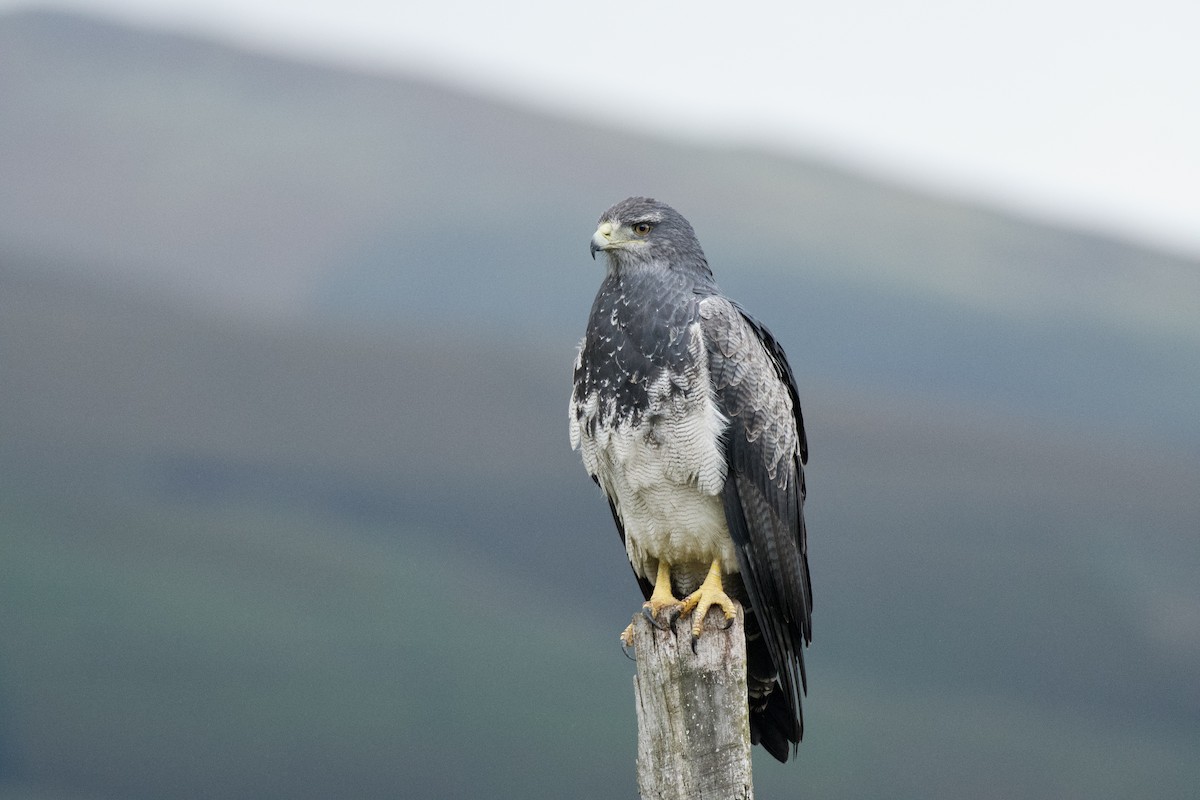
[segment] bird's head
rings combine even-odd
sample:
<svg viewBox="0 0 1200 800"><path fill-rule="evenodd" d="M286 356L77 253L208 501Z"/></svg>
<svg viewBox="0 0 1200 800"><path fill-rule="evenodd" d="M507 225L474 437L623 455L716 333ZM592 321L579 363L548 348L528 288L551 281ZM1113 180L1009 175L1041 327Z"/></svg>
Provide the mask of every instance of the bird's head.
<svg viewBox="0 0 1200 800"><path fill-rule="evenodd" d="M608 254L611 267L620 268L657 264L672 269L699 268L708 274L708 268L702 250L692 227L684 217L668 205L646 197L630 197L614 205L602 214L592 238L590 248L593 259L599 250Z"/></svg>

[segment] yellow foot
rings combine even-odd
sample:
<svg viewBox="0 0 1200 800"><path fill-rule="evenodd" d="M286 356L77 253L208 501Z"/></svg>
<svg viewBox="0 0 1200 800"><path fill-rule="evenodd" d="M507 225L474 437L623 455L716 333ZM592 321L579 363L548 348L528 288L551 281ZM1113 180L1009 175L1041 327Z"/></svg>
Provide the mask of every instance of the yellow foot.
<svg viewBox="0 0 1200 800"><path fill-rule="evenodd" d="M670 565L664 560L659 560L654 590L651 597L643 606L643 614L653 625L661 630L674 630L675 622L681 614L683 609L683 603L674 597L671 586L670 571ZM665 623L660 619L665 619Z"/></svg>
<svg viewBox="0 0 1200 800"><path fill-rule="evenodd" d="M703 627L704 620L710 608L714 606L720 608L726 621L725 628L731 626L736 614L736 604L723 590L719 560L714 560L705 579L699 588L682 601L681 613L686 614L694 611L692 633L692 648L694 652Z"/></svg>
<svg viewBox="0 0 1200 800"><path fill-rule="evenodd" d="M684 606L682 602L673 598L669 601L660 603L652 599L643 605L642 614L653 626L661 630L675 632L675 623L682 614ZM632 622L620 633L620 641L625 648L633 647L634 631Z"/></svg>

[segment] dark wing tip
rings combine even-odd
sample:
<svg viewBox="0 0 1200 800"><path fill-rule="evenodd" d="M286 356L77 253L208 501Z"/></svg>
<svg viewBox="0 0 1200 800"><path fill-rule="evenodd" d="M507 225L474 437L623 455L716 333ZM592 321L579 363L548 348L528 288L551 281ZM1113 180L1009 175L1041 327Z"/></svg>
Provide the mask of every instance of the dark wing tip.
<svg viewBox="0 0 1200 800"><path fill-rule="evenodd" d="M751 713L750 723L752 743L760 745L774 758L784 764L796 753L803 734L803 725L792 714L785 698L778 692L773 692L767 699L765 708Z"/></svg>

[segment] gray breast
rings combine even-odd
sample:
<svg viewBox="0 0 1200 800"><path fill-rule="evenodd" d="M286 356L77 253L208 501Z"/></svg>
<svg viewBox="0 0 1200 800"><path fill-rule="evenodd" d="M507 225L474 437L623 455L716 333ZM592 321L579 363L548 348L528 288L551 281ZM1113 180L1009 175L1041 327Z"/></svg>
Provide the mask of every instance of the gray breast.
<svg viewBox="0 0 1200 800"><path fill-rule="evenodd" d="M694 323L699 319L698 302L685 283L663 270L664 274L628 275L609 274L597 294L589 320L587 335L581 347L574 377L573 405L580 407L592 393L599 397L602 406L611 407L618 418L638 422L651 406L650 388L665 375L682 376L695 365ZM657 387L680 393L685 388L669 381Z"/></svg>

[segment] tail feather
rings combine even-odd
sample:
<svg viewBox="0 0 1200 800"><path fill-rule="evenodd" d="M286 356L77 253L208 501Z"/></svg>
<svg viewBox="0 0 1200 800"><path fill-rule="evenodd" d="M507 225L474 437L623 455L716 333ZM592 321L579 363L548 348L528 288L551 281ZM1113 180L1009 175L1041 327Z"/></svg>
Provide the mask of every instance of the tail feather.
<svg viewBox="0 0 1200 800"><path fill-rule="evenodd" d="M761 745L773 758L785 763L794 752L803 735L803 722L798 720L780 686L778 672L773 663L764 638L759 630L755 616L752 611L746 614L747 682L750 730L752 744Z"/></svg>

